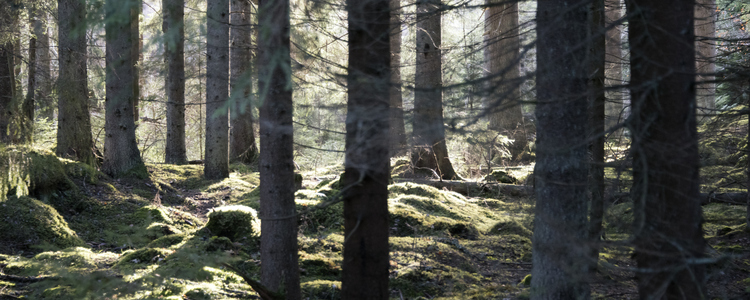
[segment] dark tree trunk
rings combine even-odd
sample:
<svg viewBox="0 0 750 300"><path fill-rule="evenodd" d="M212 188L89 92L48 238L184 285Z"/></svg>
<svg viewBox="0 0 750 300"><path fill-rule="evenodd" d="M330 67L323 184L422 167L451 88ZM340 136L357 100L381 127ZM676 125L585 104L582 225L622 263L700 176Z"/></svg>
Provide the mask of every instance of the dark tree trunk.
<svg viewBox="0 0 750 300"><path fill-rule="evenodd" d="M606 46L605 77L605 84L608 88L606 94L605 114L606 118L605 129L609 130L624 121L624 113L623 109L625 100L623 76L623 65L627 62L623 59L622 40L621 36L623 26L620 20L623 8L620 0L605 0L605 15L606 19L605 24L609 29L606 33L606 38L605 42Z"/></svg>
<svg viewBox="0 0 750 300"><path fill-rule="evenodd" d="M596 271L599 254L599 245L603 232L602 224L604 212L604 194L605 132L605 59L606 55L605 0L592 0L590 23L590 33L589 72L589 115L588 134L590 158L589 167L589 194L590 200L589 223L589 237L591 241L591 273Z"/></svg>
<svg viewBox="0 0 750 300"><path fill-rule="evenodd" d="M35 101L39 109L40 116L49 119L54 118L54 102L51 96L53 79L51 78L50 65L50 50L48 28L46 24L48 19L47 11L40 9L35 11L36 17L33 24L33 31L36 38L36 84Z"/></svg>
<svg viewBox="0 0 750 300"><path fill-rule="evenodd" d="M231 30L230 39L231 49L230 66L231 104L231 113L230 159L246 163L251 163L257 158L258 152L255 141L255 135L253 127L253 107L251 99L252 91L252 75L251 40L253 32L251 25L251 4L249 0L231 0Z"/></svg>
<svg viewBox="0 0 750 300"><path fill-rule="evenodd" d="M168 100L167 105L167 136L165 148L165 162L173 164L183 164L187 163L185 136L185 81L184 48L184 0L163 0L162 5L164 13L163 29L165 36L165 52L168 71L166 79L166 91Z"/></svg>
<svg viewBox="0 0 750 300"><path fill-rule="evenodd" d="M390 29L389 0L371 0L367 1L347 0L349 49L347 86L348 96L345 172L343 178L345 230L342 294L342 299L389 299L388 280L389 276L388 213L389 149L389 97L391 54L389 43Z"/></svg>
<svg viewBox="0 0 750 300"><path fill-rule="evenodd" d="M412 160L418 171L428 169L434 171L443 179L454 179L458 177L449 159L445 137L445 131L443 119L442 96L442 83L441 40L441 15L439 10L440 0L417 2L416 64L413 133L415 148L412 154Z"/></svg>
<svg viewBox="0 0 750 300"><path fill-rule="evenodd" d="M536 108L537 128L537 160L534 172L535 180L536 203L533 242L532 295L532 299L588 299L590 294L589 284L590 246L587 230L588 223L587 192L588 159L587 152L587 72L587 37L590 6L587 0L544 0L538 2L537 19L537 93L538 103Z"/></svg>
<svg viewBox="0 0 750 300"><path fill-rule="evenodd" d="M93 154L93 143L90 118L87 79L86 46L86 5L84 0L58 0L58 39L59 77L57 82L58 102L58 116L57 147L56 152L58 156L81 161L91 165L97 164Z"/></svg>
<svg viewBox="0 0 750 300"><path fill-rule="evenodd" d="M133 40L131 18L115 18L105 24L106 36L106 83L104 161L101 169L105 173L114 177L145 174L145 166L140 155L136 140L133 105L134 91L134 68L132 52L132 47L137 47L137 40ZM129 11L141 1L133 0L106 0L105 5L105 10L109 16L116 11Z"/></svg>
<svg viewBox="0 0 750 300"><path fill-rule="evenodd" d="M489 129L496 130L514 140L509 149L513 159L517 158L523 151L526 141L521 103L520 86L520 41L518 17L518 1L486 0L488 7L485 13L485 30L487 66L489 79L487 83L487 93L486 102L489 119Z"/></svg>
<svg viewBox="0 0 750 300"><path fill-rule="evenodd" d="M11 142L9 131L10 122L14 114L12 106L12 101L14 93L13 82L15 79L12 60L13 53L12 43L8 42L0 45L0 130L0 143L5 143L7 144Z"/></svg>
<svg viewBox="0 0 750 300"><path fill-rule="evenodd" d="M639 271L636 275L640 297L644 299L705 299L705 266L693 261L705 257L706 244L701 227L702 217L699 194L699 158L697 144L695 109L695 58L693 28L694 2L674 0L666 1L626 0L629 17L629 41L631 49L631 76L632 114L629 128L633 136L631 148L633 155L634 235L636 259Z"/></svg>
<svg viewBox="0 0 750 300"><path fill-rule="evenodd" d="M400 69L401 61L402 30L401 29L401 0L390 0L390 22L391 26L390 33L390 60L391 73L389 94L390 104L390 150L391 156L397 156L403 154L407 147L403 106L403 101L401 88L402 82Z"/></svg>
<svg viewBox="0 0 750 300"><path fill-rule="evenodd" d="M273 291L285 290L286 299L301 299L301 294L297 250L297 225L294 195L295 190L293 152L293 112L290 68L291 68L290 45L290 20L288 0L261 0L259 6L259 30L266 33L261 35L258 42L259 58L259 90L261 106L260 111L260 207L261 229L261 283Z"/></svg>
<svg viewBox="0 0 750 300"><path fill-rule="evenodd" d="M229 4L228 0L208 0L207 13L207 62L206 85L206 131L204 168L204 176L208 179L222 179L229 177L229 154L228 150L229 136L228 111L225 105L229 95Z"/></svg>

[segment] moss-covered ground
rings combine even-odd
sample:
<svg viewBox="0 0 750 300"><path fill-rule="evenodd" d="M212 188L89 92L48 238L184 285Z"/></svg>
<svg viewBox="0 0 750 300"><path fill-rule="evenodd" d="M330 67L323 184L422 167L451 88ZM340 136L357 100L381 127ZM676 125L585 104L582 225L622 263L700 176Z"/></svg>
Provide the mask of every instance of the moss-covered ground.
<svg viewBox="0 0 750 300"><path fill-rule="evenodd" d="M230 177L219 182L202 179L202 166L148 165L148 179L123 178L114 180L85 165L56 157L51 153L30 149L13 149L14 153L5 155L5 170L28 170L13 183L8 179L3 185L4 197L0 204L0 299L26 298L31 299L257 299L255 292L238 275L223 266L227 263L257 279L259 275L259 226L256 211L259 207L258 173L246 165L233 165ZM493 194L471 197L425 185L403 182L389 186L391 266L390 285L392 299L528 299L531 268L534 200L530 197ZM340 299L343 234L342 202L335 202L341 167L331 167L305 174L302 189L297 191L299 257L303 293L306 299ZM712 294L719 298L743 299L750 288L749 234L744 230L745 208L715 203L704 207L706 223L704 227L717 263L710 265ZM632 277L632 249L627 244L632 213L630 203L618 203L609 206L605 220L606 240L598 275L593 284L595 299L632 299L636 294ZM530 166L503 170L519 182L528 182ZM611 181L618 175L613 171L607 174Z"/></svg>

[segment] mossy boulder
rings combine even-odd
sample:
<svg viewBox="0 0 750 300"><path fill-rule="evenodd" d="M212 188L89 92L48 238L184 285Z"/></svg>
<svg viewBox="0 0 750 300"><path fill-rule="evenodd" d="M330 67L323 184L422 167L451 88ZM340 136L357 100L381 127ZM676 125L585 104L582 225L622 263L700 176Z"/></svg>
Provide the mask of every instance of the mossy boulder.
<svg viewBox="0 0 750 300"><path fill-rule="evenodd" d="M520 181L519 180L505 171L499 170L494 171L485 177L485 181L492 182L496 182L512 184L516 184Z"/></svg>
<svg viewBox="0 0 750 300"><path fill-rule="evenodd" d="M0 203L0 240L2 244L0 251L4 253L32 248L64 248L84 245L84 243L68 225L66 221L53 207L33 198L24 196L19 198L14 196Z"/></svg>
<svg viewBox="0 0 750 300"><path fill-rule="evenodd" d="M216 208L208 215L209 219L205 227L210 231L210 235L215 236L226 237L235 242L247 242L242 240L254 240L258 239L260 232L260 221L257 216L257 212L253 209L249 207L240 205L233 205Z"/></svg>
<svg viewBox="0 0 750 300"><path fill-rule="evenodd" d="M513 234L530 239L534 233L525 227L518 221L502 221L495 224L487 234L492 235L508 235Z"/></svg>
<svg viewBox="0 0 750 300"><path fill-rule="evenodd" d="M126 252L119 260L116 265L117 266L123 268L134 267L138 265L144 266L147 265L162 262L170 253L170 251L160 248L142 248L137 250L133 251Z"/></svg>

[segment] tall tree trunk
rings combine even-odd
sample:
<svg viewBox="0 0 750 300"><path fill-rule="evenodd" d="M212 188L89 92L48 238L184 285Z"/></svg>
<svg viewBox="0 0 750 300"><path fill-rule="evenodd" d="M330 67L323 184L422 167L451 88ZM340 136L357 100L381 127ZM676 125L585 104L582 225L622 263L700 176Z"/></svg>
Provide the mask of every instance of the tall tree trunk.
<svg viewBox="0 0 750 300"><path fill-rule="evenodd" d="M607 87L606 96L607 100L605 106L605 129L609 130L624 121L624 102L625 100L623 74L623 65L626 63L623 57L622 44L621 36L623 27L622 22L618 22L622 16L623 9L621 0L605 0L605 15L606 19L605 24L609 29L606 33L605 48L606 46L605 75L605 86Z"/></svg>
<svg viewBox="0 0 750 300"><path fill-rule="evenodd" d="M58 106L57 156L74 159L92 165L96 164L93 152L94 144L92 138L87 81L86 44L86 5L85 0L58 0L58 37L59 77L57 82Z"/></svg>
<svg viewBox="0 0 750 300"><path fill-rule="evenodd" d="M301 299L301 294L297 250L297 225L294 196L293 127L293 111L290 68L291 70L290 41L290 17L288 0L260 0L258 15L259 30L263 33L258 41L259 61L260 126L260 193L261 243L261 281L265 286L274 291L285 290L287 299Z"/></svg>
<svg viewBox="0 0 750 300"><path fill-rule="evenodd" d="M453 179L458 177L449 159L445 137L445 131L443 119L442 96L441 25L441 15L439 10L440 0L430 0L417 3L416 65L415 80L415 94L413 132L415 148L412 154L412 160L417 170L430 169L443 179Z"/></svg>
<svg viewBox="0 0 750 300"><path fill-rule="evenodd" d="M390 93L389 89L391 78L390 67L392 60L388 37L393 35L389 23L389 0L347 0L349 49L347 82L348 92L345 172L343 177L345 230L342 294L342 299L389 299L388 279L389 275L388 215L389 143Z"/></svg>
<svg viewBox="0 0 750 300"><path fill-rule="evenodd" d="M0 45L0 129L0 143L11 143L11 139L9 133L10 122L14 114L14 110L12 106L12 102L14 94L13 83L15 79L12 60L13 53L12 48L12 43L8 42Z"/></svg>
<svg viewBox="0 0 750 300"><path fill-rule="evenodd" d="M390 105L390 155L393 156L401 155L407 148L407 142L405 128L402 93L401 89L402 83L400 68L401 62L401 47L402 43L401 16L401 0L390 0L390 22L391 26L390 33L390 60L391 73L389 93Z"/></svg>
<svg viewBox="0 0 750 300"><path fill-rule="evenodd" d="M639 271L636 275L640 297L644 299L705 299L705 266L694 261L704 257L706 244L703 237L699 190L699 157L697 143L695 108L695 58L693 28L694 1L669 0L661 1L637 0L626 0L629 18L629 40L631 52L631 79L630 88L633 101L630 128L632 135L633 170L634 226L635 256Z"/></svg>
<svg viewBox="0 0 750 300"><path fill-rule="evenodd" d="M605 61L606 53L605 0L593 0L591 6L589 48L590 46L588 65L589 63L589 113L588 136L590 157L589 168L589 195L590 199L589 224L589 235L591 246L591 273L595 272L597 267L599 254L599 244L603 233L602 226L604 211L604 194L605 130Z"/></svg>
<svg viewBox="0 0 750 300"><path fill-rule="evenodd" d="M163 28L165 36L165 51L168 73L166 78L167 106L167 138L165 148L165 162L173 164L183 164L187 162L185 137L186 131L185 126L185 92L184 47L185 36L184 35L184 0L162 0L162 5L164 13Z"/></svg>
<svg viewBox="0 0 750 300"><path fill-rule="evenodd" d="M51 96L52 88L52 81L50 67L50 48L47 21L49 19L46 10L39 9L35 11L36 17L33 24L33 31L36 38L36 84L35 101L39 109L40 116L49 119L54 118L54 102Z"/></svg>
<svg viewBox="0 0 750 300"><path fill-rule="evenodd" d="M206 128L204 176L208 179L222 179L229 177L229 154L228 150L229 136L228 111L225 105L229 95L229 0L208 0L207 13L207 62L206 85Z"/></svg>
<svg viewBox="0 0 750 300"><path fill-rule="evenodd" d="M514 140L509 149L513 160L522 153L526 143L526 138L523 123L520 89L520 41L518 15L518 1L486 0L487 9L485 13L485 30L487 66L489 79L487 83L487 93L486 102L489 119L489 128L498 131Z"/></svg>
<svg viewBox="0 0 750 300"><path fill-rule="evenodd" d="M21 138L23 142L31 144L33 140L34 116L35 104L36 76L37 66L37 57L36 52L37 44L37 40L33 35L29 42L28 63L28 79L27 88L28 88L26 96L22 105L22 111L23 113ZM29 9L29 24L33 27L36 21L35 13L33 9Z"/></svg>
<svg viewBox="0 0 750 300"><path fill-rule="evenodd" d="M537 128L537 160L534 172L535 180L536 204L533 243L532 294L532 299L588 299L590 294L589 284L590 246L587 230L587 185L588 166L587 145L587 83L588 79L587 50L587 37L590 6L588 0L539 0L537 14L537 93L538 103L536 108Z"/></svg>
<svg viewBox="0 0 750 300"><path fill-rule="evenodd" d="M714 114L716 106L715 101L716 87L716 83L710 81L715 80L716 68L715 64L716 54L716 43L715 39L716 25L716 0L696 0L695 9L695 31L696 67L697 71L696 82L696 99L698 111L698 119L703 121L704 117Z"/></svg>
<svg viewBox="0 0 750 300"><path fill-rule="evenodd" d="M132 52L132 48L137 46L137 41L132 33L131 18L113 18L105 24L106 38L106 83L104 161L101 170L111 176L116 177L132 175L143 176L146 172L136 141L133 105L134 91L134 68ZM141 2L136 0L106 0L105 5L106 15L111 15L119 11L129 11Z"/></svg>
<svg viewBox="0 0 750 300"><path fill-rule="evenodd" d="M231 0L231 30L230 39L231 49L230 66L231 104L231 113L230 159L247 163L251 163L257 158L258 152L255 141L255 135L253 127L253 104L251 99L252 91L252 69L251 40L253 32L251 22L251 4L249 0Z"/></svg>
<svg viewBox="0 0 750 300"><path fill-rule="evenodd" d="M133 96L132 100L134 120L136 123L136 127L139 120L139 100L141 95L140 90L141 84L140 77L142 41L141 39L139 22L142 9L142 0L133 0L135 2L130 10L130 22L133 46L130 50L131 52L133 68Z"/></svg>

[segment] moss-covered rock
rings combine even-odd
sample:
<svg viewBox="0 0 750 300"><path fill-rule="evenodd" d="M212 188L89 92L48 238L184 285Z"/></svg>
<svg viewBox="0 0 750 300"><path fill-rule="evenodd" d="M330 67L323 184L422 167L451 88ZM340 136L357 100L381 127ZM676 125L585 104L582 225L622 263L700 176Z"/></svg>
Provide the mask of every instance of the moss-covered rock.
<svg viewBox="0 0 750 300"><path fill-rule="evenodd" d="M254 240L258 239L260 232L260 222L257 216L257 212L250 207L237 205L216 208L208 215L209 219L205 227L209 230L211 235L227 237L233 241L250 240Z"/></svg>
<svg viewBox="0 0 750 300"><path fill-rule="evenodd" d="M146 265L158 263L164 260L170 253L168 250L160 248L143 248L133 251L126 252L119 260L116 265L116 266L121 268L136 267L139 265L144 266Z"/></svg>
<svg viewBox="0 0 750 300"><path fill-rule="evenodd" d="M5 253L32 248L62 248L85 245L73 230L69 228L68 224L58 212L53 207L33 198L24 196L19 198L14 196L0 203L0 242L1 240L0 251Z"/></svg>
<svg viewBox="0 0 750 300"><path fill-rule="evenodd" d="M515 184L519 182L519 180L505 171L501 170L495 170L490 174L485 177L485 181L494 182L506 183L511 184Z"/></svg>
<svg viewBox="0 0 750 300"><path fill-rule="evenodd" d="M530 239L534 233L532 231L523 226L520 222L516 221L502 221L497 223L492 227L490 231L487 232L488 235L508 235L513 234L528 238Z"/></svg>
<svg viewBox="0 0 750 300"><path fill-rule="evenodd" d="M341 299L341 281L323 280L318 279L300 283L304 299Z"/></svg>

